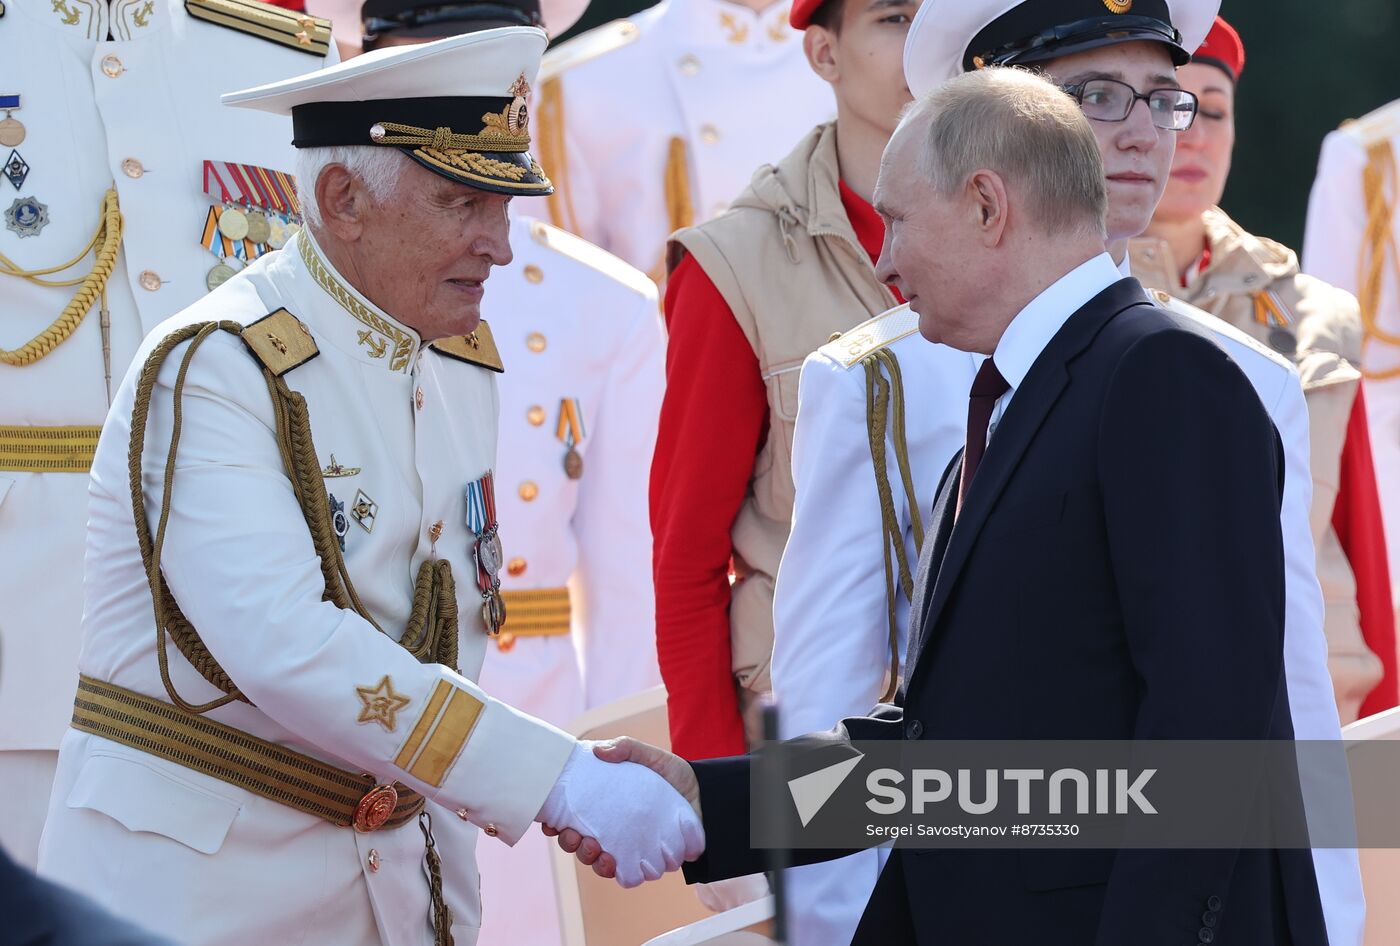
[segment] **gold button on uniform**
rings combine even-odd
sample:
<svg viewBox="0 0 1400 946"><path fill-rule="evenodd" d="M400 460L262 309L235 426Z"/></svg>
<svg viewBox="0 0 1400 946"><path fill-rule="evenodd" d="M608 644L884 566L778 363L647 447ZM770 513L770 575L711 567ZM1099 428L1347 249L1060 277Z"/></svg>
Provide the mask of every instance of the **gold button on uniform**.
<svg viewBox="0 0 1400 946"><path fill-rule="evenodd" d="M527 419L530 424L537 427L542 425L546 419L546 413L543 407L539 405L532 405L527 412Z"/></svg>
<svg viewBox="0 0 1400 946"><path fill-rule="evenodd" d="M114 55L108 55L101 60L101 68L104 74L109 77L114 78L118 76L124 71L124 67L120 59Z"/></svg>
<svg viewBox="0 0 1400 946"><path fill-rule="evenodd" d="M536 332L531 332L527 337L526 342L528 349L533 352L538 353L543 352L546 347L546 338L542 333Z"/></svg>
<svg viewBox="0 0 1400 946"><path fill-rule="evenodd" d="M162 281L159 275L153 271L149 270L143 270L138 277L138 283L143 289L154 292L160 289Z"/></svg>
<svg viewBox="0 0 1400 946"><path fill-rule="evenodd" d="M416 389L414 398L415 405L417 410L421 411L424 407L425 397L421 387Z"/></svg>
<svg viewBox="0 0 1400 946"><path fill-rule="evenodd" d="M381 858L377 849L372 849L368 852L367 859L367 864L372 872L378 872L381 864Z"/></svg>
<svg viewBox="0 0 1400 946"><path fill-rule="evenodd" d="M130 178L135 179L142 177L145 172L142 162L134 158L127 158L122 161L121 167L124 174Z"/></svg>
<svg viewBox="0 0 1400 946"><path fill-rule="evenodd" d="M678 62L678 68L685 76L695 76L700 70L701 64L699 58L692 54L685 54Z"/></svg>
<svg viewBox="0 0 1400 946"><path fill-rule="evenodd" d="M537 284L541 283L544 277L543 271L538 265L532 264L527 264L523 270L523 274L526 280L533 284Z"/></svg>
<svg viewBox="0 0 1400 946"><path fill-rule="evenodd" d="M483 829L485 834L490 837L497 837L499 833L497 826L489 822Z"/></svg>
<svg viewBox="0 0 1400 946"><path fill-rule="evenodd" d="M455 811L457 815L462 821L467 821L469 817L469 813L468 809L464 808L460 808Z"/></svg>
<svg viewBox="0 0 1400 946"><path fill-rule="evenodd" d="M532 481L526 480L521 483L518 488L518 495L524 501L529 502L534 500L538 495L539 490L537 484Z"/></svg>
<svg viewBox="0 0 1400 946"><path fill-rule="evenodd" d="M706 124L700 127L700 134L702 141L708 144L715 144L719 140L720 134L718 129L713 124Z"/></svg>
<svg viewBox="0 0 1400 946"><path fill-rule="evenodd" d="M527 563L525 559L521 557L515 557L510 560L507 565L508 574L512 577L518 577L526 571L527 567Z"/></svg>

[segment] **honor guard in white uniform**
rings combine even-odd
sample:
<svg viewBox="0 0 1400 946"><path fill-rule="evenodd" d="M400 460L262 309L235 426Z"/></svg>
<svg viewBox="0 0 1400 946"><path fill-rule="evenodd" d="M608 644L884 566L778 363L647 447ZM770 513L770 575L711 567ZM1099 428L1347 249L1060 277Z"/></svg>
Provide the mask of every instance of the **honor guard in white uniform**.
<svg viewBox="0 0 1400 946"><path fill-rule="evenodd" d="M717 216L749 183L755 168L781 160L813 126L835 117L835 106L829 87L812 72L803 53L801 36L788 25L789 3L775 1L766 6L718 0L666 0L632 18L608 23L560 45L546 54L534 116L542 161L554 168L559 188L545 212L529 211L606 249L662 282L666 272L664 256L667 237L674 231Z"/></svg>
<svg viewBox="0 0 1400 946"><path fill-rule="evenodd" d="M561 731L490 696L473 678L505 619L499 586L509 534L496 505L497 376L503 361L478 307L490 267L510 260L506 206L511 195L548 192L551 183L528 152L527 98L546 39L542 30L514 27L370 54L315 74L225 96L228 103L291 116L308 222L301 234L150 334L117 392L93 462L81 674L40 852L40 870L187 944L315 942L474 945L481 911L474 850L479 833L513 845L534 821L599 837L625 886L658 876L700 852L704 837L693 808L650 769L605 763Z"/></svg>
<svg viewBox="0 0 1400 946"><path fill-rule="evenodd" d="M546 222L515 215L511 227L512 261L495 273L482 307L511 370L498 379L502 419L498 459L504 560L500 591L508 615L501 633L487 650L479 681L494 697L561 727L586 710L661 683L656 660L647 483L664 380L664 341L655 283L620 259ZM533 829L513 847L490 845L480 852L483 899L492 905L483 914L480 946L549 946L561 940L548 839ZM562 32L582 13L582 5L519 0L442 5L436 0L367 0L361 13L366 50L464 33L512 22Z"/></svg>
<svg viewBox="0 0 1400 946"><path fill-rule="evenodd" d="M0 200L0 310L0 548L4 549L0 591L0 777L10 806L0 826L0 843L22 863L33 865L60 739L70 715L78 655L87 471L111 397L144 334L264 251L283 243L297 218L290 178L293 157L286 118L221 109L218 95L232 84L253 84L298 74L332 61L328 22L247 0L23 0L6 4L0 20Z"/></svg>
<svg viewBox="0 0 1400 946"><path fill-rule="evenodd" d="M1400 147L1400 103L1399 99L1357 120L1347 122L1325 138L1308 208L1302 259L1303 271L1356 295L1365 329L1362 364L1368 425L1387 545L1393 602L1400 622L1400 259L1395 250L1400 218L1395 212L1400 196L1400 169L1395 156Z"/></svg>
<svg viewBox="0 0 1400 946"><path fill-rule="evenodd" d="M964 437L968 381L946 383L958 399L944 411L929 409L925 391L942 379L915 377L922 371L938 371L939 359L918 350L923 337L902 332L913 320L899 308L865 324L869 339L848 333L808 358L804 365L794 455L795 517L775 592L774 691L793 732L831 727L867 694L888 695L907 632L910 585L904 567L913 567L930 496ZM1138 0L1133 4L1106 4L1101 0L925 0L911 25L905 48L905 74L916 98L963 71L995 64L1033 64L1054 74L1056 57L1117 45L1144 50L1151 44L1164 46L1178 65L1204 40L1218 9L1216 0ZM1202 324L1249 377L1279 432L1286 456L1286 484L1281 514L1287 573L1285 664L1294 729L1298 739L1341 739L1323 635L1323 607L1309 518L1311 491L1307 410L1298 376L1288 362L1244 333L1163 293L1153 293L1159 303ZM1355 851L1319 848L1313 858L1332 942L1358 945L1365 914ZM1139 220L1116 203L1125 197L1109 186L1109 244L1127 273L1126 240L1147 227L1153 207L1145 206ZM1102 150L1116 148L1110 121L1092 122ZM1136 155L1150 147L1144 128L1126 147ZM897 389L903 384L905 403L920 405L899 415ZM911 491L925 504L916 519L907 498ZM1110 180L1123 161L1105 153ZM883 351L890 354L865 368L860 359ZM832 458L861 463L861 474ZM1346 777L1344 771L1315 774L1317 778ZM872 454L872 437L885 448ZM859 562L845 550L863 550Z"/></svg>

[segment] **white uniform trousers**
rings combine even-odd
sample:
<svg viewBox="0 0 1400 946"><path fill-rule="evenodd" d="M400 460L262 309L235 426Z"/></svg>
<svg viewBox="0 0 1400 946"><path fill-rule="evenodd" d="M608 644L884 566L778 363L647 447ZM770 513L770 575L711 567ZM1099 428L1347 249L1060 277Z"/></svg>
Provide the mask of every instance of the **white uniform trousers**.
<svg viewBox="0 0 1400 946"><path fill-rule="evenodd" d="M0 846L16 862L32 870L37 864L39 843L46 815L58 757L57 750L0 750L0 788L6 799L6 815L0 822Z"/></svg>

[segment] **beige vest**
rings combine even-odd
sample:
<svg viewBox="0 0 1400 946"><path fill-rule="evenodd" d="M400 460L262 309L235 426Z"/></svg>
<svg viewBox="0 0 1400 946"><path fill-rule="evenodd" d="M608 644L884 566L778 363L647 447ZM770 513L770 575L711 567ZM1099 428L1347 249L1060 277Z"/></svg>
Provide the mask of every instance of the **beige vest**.
<svg viewBox="0 0 1400 946"><path fill-rule="evenodd" d="M831 338L897 303L891 291L877 281L869 256L859 243L841 202L834 122L816 127L780 164L759 169L750 186L723 216L674 234L668 255L671 269L690 252L725 299L757 357L769 401L769 433L755 463L749 490L731 530L737 575L730 608L733 669L740 686L750 741L757 741L751 697L770 691L769 666L772 651L774 579L789 533L794 497L791 451L798 406L798 381L804 358Z"/></svg>
<svg viewBox="0 0 1400 946"><path fill-rule="evenodd" d="M1180 286L1179 269L1165 241L1144 237L1130 244L1132 272L1145 285L1165 291L1219 317L1292 359L1299 372L1308 403L1313 485L1311 524L1317 551L1317 568L1326 606L1325 628L1329 649L1329 666L1343 725L1356 719L1361 702L1382 677L1382 665L1362 637L1357 609L1355 577L1330 521L1340 485L1341 457L1350 413L1358 390L1363 328L1356 300L1350 294L1299 272L1295 252L1273 241L1250 235L1218 208L1205 212L1206 236L1211 255L1208 268L1184 288Z"/></svg>

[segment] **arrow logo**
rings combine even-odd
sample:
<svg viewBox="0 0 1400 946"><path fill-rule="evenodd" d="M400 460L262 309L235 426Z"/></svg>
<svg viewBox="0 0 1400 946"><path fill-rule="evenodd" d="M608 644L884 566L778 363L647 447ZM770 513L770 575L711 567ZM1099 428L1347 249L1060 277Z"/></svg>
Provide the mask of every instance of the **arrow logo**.
<svg viewBox="0 0 1400 946"><path fill-rule="evenodd" d="M806 827L812 819L838 789L863 758L863 754L858 754L853 757L789 781L789 788L802 825Z"/></svg>

